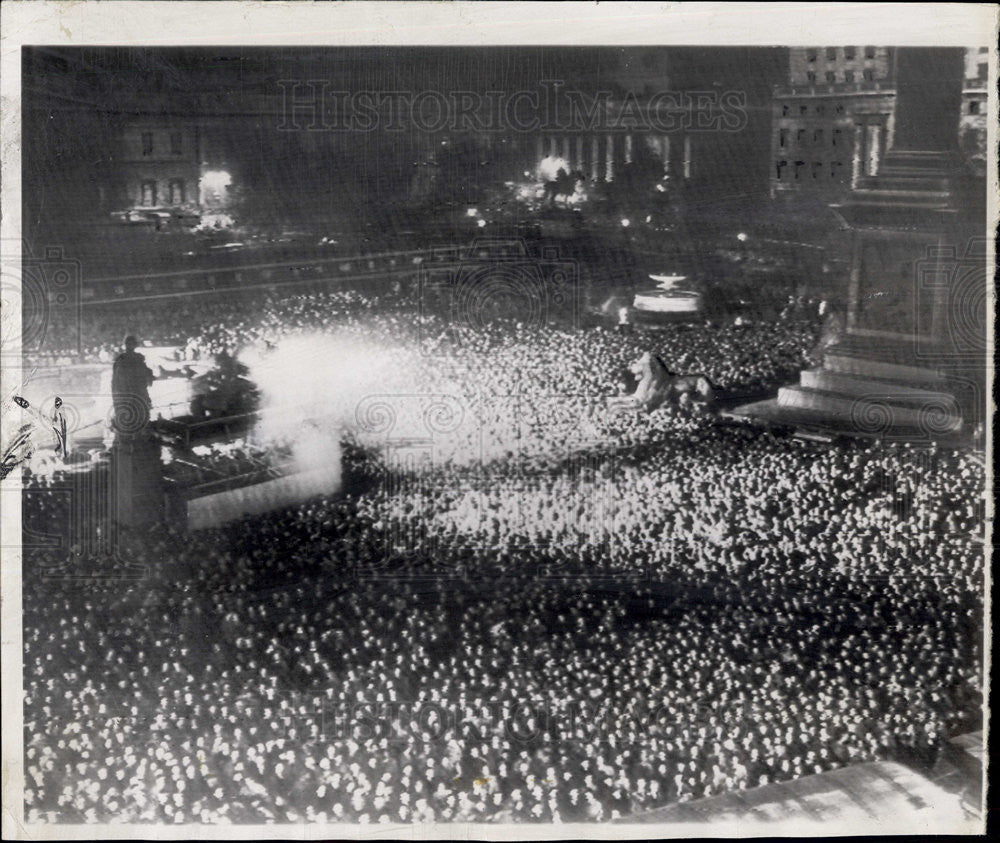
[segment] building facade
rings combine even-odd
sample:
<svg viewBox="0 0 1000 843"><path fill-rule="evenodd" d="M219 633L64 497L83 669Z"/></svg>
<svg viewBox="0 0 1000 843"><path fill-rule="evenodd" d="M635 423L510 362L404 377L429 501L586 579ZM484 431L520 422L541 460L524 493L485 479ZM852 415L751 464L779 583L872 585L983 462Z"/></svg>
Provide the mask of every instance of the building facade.
<svg viewBox="0 0 1000 843"><path fill-rule="evenodd" d="M891 147L895 125L895 57L893 48L869 46L790 48L788 83L774 89L772 108L772 137L770 162L770 195L808 194L824 201L839 201L864 177L876 177L887 149ZM975 149L985 163L987 75L986 48L967 49L960 142L967 158Z"/></svg>
<svg viewBox="0 0 1000 843"><path fill-rule="evenodd" d="M966 158L978 175L985 176L986 168L987 140L988 57L988 47L966 50L962 111L959 129L959 145Z"/></svg>
<svg viewBox="0 0 1000 843"><path fill-rule="evenodd" d="M198 212L201 206L200 186L202 157L200 132L197 125L183 120L136 119L125 126L121 135L119 176L123 182L126 210L149 211Z"/></svg>
<svg viewBox="0 0 1000 843"><path fill-rule="evenodd" d="M838 197L850 190L862 176L874 176L892 137L894 93L892 48L868 46L790 48L788 83L775 89L772 107L772 135L770 169L771 196L785 192L806 192Z"/></svg>

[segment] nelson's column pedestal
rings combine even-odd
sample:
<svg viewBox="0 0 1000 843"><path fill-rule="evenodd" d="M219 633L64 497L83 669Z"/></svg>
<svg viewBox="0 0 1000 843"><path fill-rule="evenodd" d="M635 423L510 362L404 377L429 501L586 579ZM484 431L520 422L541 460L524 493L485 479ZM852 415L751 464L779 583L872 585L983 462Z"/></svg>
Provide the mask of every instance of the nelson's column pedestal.
<svg viewBox="0 0 1000 843"><path fill-rule="evenodd" d="M737 415L814 431L918 440L968 440L984 419L987 353L986 296L985 181L968 171L957 146L963 81L963 50L950 48L898 48L896 54L895 132L879 175L863 179L845 203L833 207L834 213L851 231L852 250L846 321L841 337L826 350L822 366L801 372L799 383L780 389L777 399L738 408Z"/></svg>
<svg viewBox="0 0 1000 843"><path fill-rule="evenodd" d="M149 397L143 386L133 386L131 390L127 388L114 394L114 442L111 450L110 479L111 512L117 525L130 528L143 528L161 522L164 516L163 470L160 445L154 436L150 421Z"/></svg>
<svg viewBox="0 0 1000 843"><path fill-rule="evenodd" d="M111 460L113 507L112 511L118 524L125 527L140 528L159 523L163 520L164 494L162 479L162 462L160 456L160 445L150 436L135 436L118 434L112 448Z"/></svg>

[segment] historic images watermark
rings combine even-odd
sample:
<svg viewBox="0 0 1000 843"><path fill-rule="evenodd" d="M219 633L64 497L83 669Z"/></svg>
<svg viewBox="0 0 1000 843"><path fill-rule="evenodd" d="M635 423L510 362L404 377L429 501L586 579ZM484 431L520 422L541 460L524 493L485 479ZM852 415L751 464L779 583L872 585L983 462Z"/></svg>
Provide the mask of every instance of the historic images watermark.
<svg viewBox="0 0 1000 843"><path fill-rule="evenodd" d="M428 133L447 132L528 133L547 131L574 132L741 132L748 123L746 92L738 90L658 91L640 98L633 91L618 95L610 91L585 92L567 87L562 80L541 80L535 89L511 91L433 90L339 90L328 79L283 79L276 82L282 96L280 131L336 132L415 131Z"/></svg>

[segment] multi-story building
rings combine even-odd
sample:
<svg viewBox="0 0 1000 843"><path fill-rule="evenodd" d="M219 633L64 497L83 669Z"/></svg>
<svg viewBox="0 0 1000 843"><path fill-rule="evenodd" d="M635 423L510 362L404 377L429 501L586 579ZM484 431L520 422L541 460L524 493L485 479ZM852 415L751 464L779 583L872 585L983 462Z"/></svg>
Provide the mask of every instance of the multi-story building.
<svg viewBox="0 0 1000 843"><path fill-rule="evenodd" d="M966 50L962 109L959 130L959 146L975 170L985 176L987 143L988 55L987 47Z"/></svg>
<svg viewBox="0 0 1000 843"><path fill-rule="evenodd" d="M770 164L770 195L807 193L825 201L837 201L863 178L877 175L886 150L892 146L896 87L893 48L873 46L790 48L789 53L789 76L787 84L775 88L772 106L772 136ZM972 48L966 52L966 74L961 135L965 151L980 147L985 161L985 150L987 79L986 48Z"/></svg>
<svg viewBox="0 0 1000 843"><path fill-rule="evenodd" d="M875 175L892 133L894 92L892 48L868 46L790 48L788 84L775 89L772 107L771 196L787 191L806 191L836 196L850 189L863 175Z"/></svg>
<svg viewBox="0 0 1000 843"><path fill-rule="evenodd" d="M128 210L151 210L197 211L200 207L201 154L198 126L188 122L141 118L130 123L123 129L120 151L120 176L123 180Z"/></svg>

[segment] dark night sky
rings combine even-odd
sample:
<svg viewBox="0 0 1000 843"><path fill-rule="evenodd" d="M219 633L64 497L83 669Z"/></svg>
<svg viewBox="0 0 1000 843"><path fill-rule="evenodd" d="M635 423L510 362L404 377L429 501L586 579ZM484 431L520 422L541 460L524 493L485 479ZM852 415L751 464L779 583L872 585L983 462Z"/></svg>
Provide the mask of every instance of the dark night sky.
<svg viewBox="0 0 1000 843"><path fill-rule="evenodd" d="M321 174L322 190L315 200L328 206L355 203L349 213L364 213L372 202L398 200L410 185L421 139L378 131L363 137L323 137L318 154L303 138L274 132L281 115L258 113L261 96L281 103L281 80L325 79L334 91L538 91L539 80L562 80L570 90L611 92L739 90L746 94L753 123L727 152L735 177L756 176L752 150L768 145L770 89L786 77L786 51L776 48L555 48L533 47L449 48L60 48L25 48L23 66L26 207L37 204L36 220L63 212L70 218L93 214L94 183L114 180L116 147L121 129L131 114L159 114L214 119L228 112L242 117L212 121L223 143L242 157L244 169L257 167L257 184L277 201L305 202ZM736 183L727 188L738 193L753 187Z"/></svg>
<svg viewBox="0 0 1000 843"><path fill-rule="evenodd" d="M194 91L274 93L278 79L327 79L335 89L415 90L434 86L444 90L513 90L533 86L541 79L559 79L580 90L608 90L632 74L664 78L670 89L704 90L719 85L740 85L752 97L782 81L785 70L784 50L767 48L575 48L505 47L483 48L251 48L247 49L181 48L43 48L25 51L24 84L27 94L71 86L79 100L109 109L133 107L135 95L169 95L182 97Z"/></svg>

